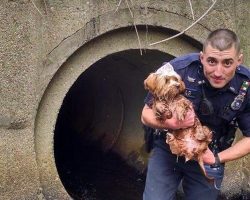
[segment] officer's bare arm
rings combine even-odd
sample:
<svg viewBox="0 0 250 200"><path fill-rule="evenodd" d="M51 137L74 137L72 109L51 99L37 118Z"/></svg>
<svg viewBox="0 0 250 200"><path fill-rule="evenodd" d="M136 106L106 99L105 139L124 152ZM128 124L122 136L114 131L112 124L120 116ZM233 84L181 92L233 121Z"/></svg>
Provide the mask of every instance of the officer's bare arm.
<svg viewBox="0 0 250 200"><path fill-rule="evenodd" d="M243 138L234 144L234 145L227 149L219 153L218 155L222 163L238 159L250 153L250 137L243 137Z"/></svg>
<svg viewBox="0 0 250 200"><path fill-rule="evenodd" d="M242 139L229 148L217 154L221 163L225 163L226 162L238 159L250 153L250 137L243 137ZM213 153L212 153L210 149L209 149L204 153L203 158L204 163L210 164L214 164L215 162L215 158Z"/></svg>
<svg viewBox="0 0 250 200"><path fill-rule="evenodd" d="M165 123L164 123L157 121L155 115L153 111L149 106L145 104L145 105L142 111L141 118L142 123L150 127L157 129L165 129L167 128Z"/></svg>
<svg viewBox="0 0 250 200"><path fill-rule="evenodd" d="M186 118L182 121L178 121L175 117L175 114L171 119L167 119L163 122L161 122L157 120L156 119L154 111L147 105L145 105L142 111L141 119L142 123L153 128L160 129L173 129L173 130L182 128L186 128L192 126L194 123L194 116L195 116L193 111L191 111L187 114Z"/></svg>

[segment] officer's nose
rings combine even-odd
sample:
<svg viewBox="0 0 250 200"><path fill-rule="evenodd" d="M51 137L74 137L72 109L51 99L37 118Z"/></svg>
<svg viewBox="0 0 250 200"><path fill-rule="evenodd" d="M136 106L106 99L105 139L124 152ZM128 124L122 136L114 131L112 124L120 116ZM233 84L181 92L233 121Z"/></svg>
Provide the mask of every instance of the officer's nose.
<svg viewBox="0 0 250 200"><path fill-rule="evenodd" d="M222 76L223 72L223 68L222 64L219 63L216 67L214 73L214 75L218 77Z"/></svg>

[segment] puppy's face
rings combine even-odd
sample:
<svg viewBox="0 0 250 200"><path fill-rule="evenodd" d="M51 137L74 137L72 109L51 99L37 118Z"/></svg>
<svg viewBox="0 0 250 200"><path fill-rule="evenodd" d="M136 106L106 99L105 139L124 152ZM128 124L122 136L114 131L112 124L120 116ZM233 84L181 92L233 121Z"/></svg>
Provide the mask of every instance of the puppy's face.
<svg viewBox="0 0 250 200"><path fill-rule="evenodd" d="M144 83L145 89L149 90L153 95L159 98L172 99L178 95L179 94L183 93L185 89L185 86L179 75L171 76L163 75L155 73L151 73L145 80Z"/></svg>

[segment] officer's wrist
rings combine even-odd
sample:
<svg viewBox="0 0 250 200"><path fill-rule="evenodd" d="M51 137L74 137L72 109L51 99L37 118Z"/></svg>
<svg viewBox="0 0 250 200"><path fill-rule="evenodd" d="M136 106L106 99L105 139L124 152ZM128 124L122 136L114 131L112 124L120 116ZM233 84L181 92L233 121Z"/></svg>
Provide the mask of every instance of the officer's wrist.
<svg viewBox="0 0 250 200"><path fill-rule="evenodd" d="M210 166L216 168L221 166L221 161L217 153L215 154L214 155L215 160L214 164L213 164Z"/></svg>
<svg viewBox="0 0 250 200"><path fill-rule="evenodd" d="M222 157L221 155L217 154L217 156L219 160L220 164L224 164L225 162Z"/></svg>
<svg viewBox="0 0 250 200"><path fill-rule="evenodd" d="M220 165L221 163L221 161L218 154L216 154L215 157L215 163L216 165Z"/></svg>

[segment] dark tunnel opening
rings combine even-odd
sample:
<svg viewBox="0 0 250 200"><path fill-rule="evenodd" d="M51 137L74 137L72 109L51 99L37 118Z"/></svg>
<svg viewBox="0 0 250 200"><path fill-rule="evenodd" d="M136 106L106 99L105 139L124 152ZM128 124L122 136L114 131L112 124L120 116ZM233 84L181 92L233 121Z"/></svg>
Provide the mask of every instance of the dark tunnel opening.
<svg viewBox="0 0 250 200"><path fill-rule="evenodd" d="M78 78L70 89L65 97L58 116L54 136L54 147L56 166L61 180L66 190L73 199L102 200L137 200L142 199L142 195L144 187L145 173L145 162L140 160L147 156L143 148L143 131L140 119L141 110L144 104L143 102L147 92L144 90L143 81L149 73L155 70L163 63L173 58L172 56L156 50L147 50L141 56L139 50L128 50L110 55L100 60L91 66Z"/></svg>

